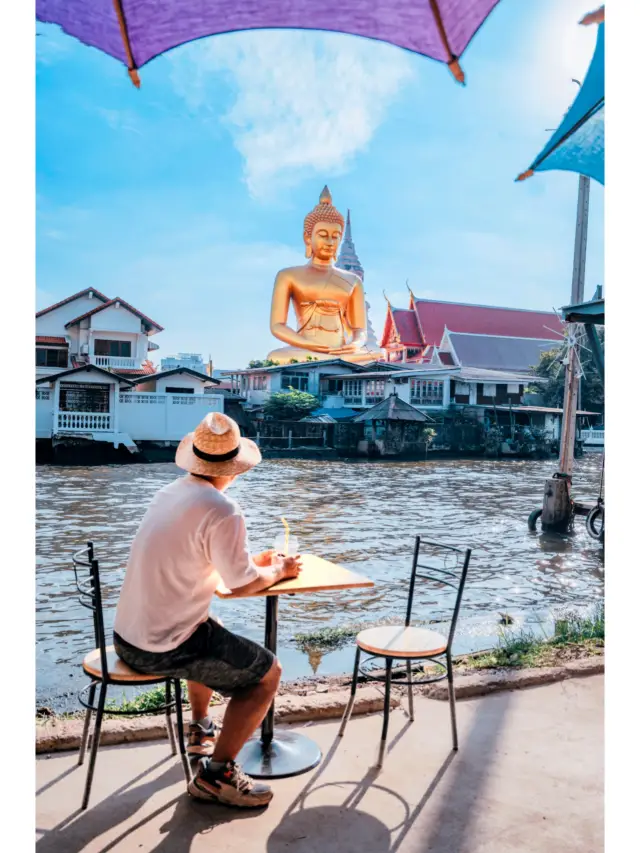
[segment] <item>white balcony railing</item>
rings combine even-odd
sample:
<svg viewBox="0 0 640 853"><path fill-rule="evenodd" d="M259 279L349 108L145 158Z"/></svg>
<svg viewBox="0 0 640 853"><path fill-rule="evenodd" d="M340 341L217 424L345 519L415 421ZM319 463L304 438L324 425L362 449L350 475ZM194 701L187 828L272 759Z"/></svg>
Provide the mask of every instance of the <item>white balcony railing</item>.
<svg viewBox="0 0 640 853"><path fill-rule="evenodd" d="M127 357L116 357L97 355L93 355L89 357L89 362L97 367L117 369L133 369L140 368L141 364L138 359Z"/></svg>
<svg viewBox="0 0 640 853"><path fill-rule="evenodd" d="M113 416L109 413L73 412L63 412L59 411L55 413L54 422L54 432L109 432L113 431Z"/></svg>

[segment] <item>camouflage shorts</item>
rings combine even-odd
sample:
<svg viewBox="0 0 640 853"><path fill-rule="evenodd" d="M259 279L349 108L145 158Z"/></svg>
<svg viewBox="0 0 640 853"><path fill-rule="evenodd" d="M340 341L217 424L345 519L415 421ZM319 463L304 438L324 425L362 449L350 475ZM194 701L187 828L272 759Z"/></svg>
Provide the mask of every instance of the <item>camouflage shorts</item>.
<svg viewBox="0 0 640 853"><path fill-rule="evenodd" d="M174 678L185 679L200 683L223 694L231 695L240 690L254 686L260 682L270 669L275 659L271 652L254 642L229 631L210 617L206 622L202 623L191 636L175 649L161 652L153 652L142 650L128 643L114 632L114 646L119 657L134 670L146 674L164 675Z"/></svg>

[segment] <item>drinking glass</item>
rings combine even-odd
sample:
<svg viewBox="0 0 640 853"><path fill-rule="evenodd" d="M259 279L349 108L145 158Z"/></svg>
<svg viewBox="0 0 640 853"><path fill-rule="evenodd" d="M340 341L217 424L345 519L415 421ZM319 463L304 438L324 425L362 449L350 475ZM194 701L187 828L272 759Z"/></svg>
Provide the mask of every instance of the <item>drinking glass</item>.
<svg viewBox="0 0 640 853"><path fill-rule="evenodd" d="M274 548L277 554L282 554L285 556L293 556L299 553L299 542L297 537L293 535L289 535L288 540L288 551L285 551L286 543L286 537L284 532L280 532L275 538L274 543Z"/></svg>

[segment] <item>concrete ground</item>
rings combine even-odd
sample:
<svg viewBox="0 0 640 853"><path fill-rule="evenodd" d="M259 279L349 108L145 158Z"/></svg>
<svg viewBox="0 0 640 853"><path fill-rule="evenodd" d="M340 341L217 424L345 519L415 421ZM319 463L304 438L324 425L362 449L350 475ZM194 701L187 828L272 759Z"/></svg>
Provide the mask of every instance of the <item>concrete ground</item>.
<svg viewBox="0 0 640 853"><path fill-rule="evenodd" d="M79 809L86 767L76 768L76 753L46 755L37 760L37 853L75 853L79 851L165 851L169 853L236 853L396 853L600 853L603 849L603 676L595 676L459 702L460 752L452 754L447 703L423 698L416 700L416 720L412 725L401 708L391 714L388 754L382 771L372 771L381 725L380 715L353 718L342 741L337 739L338 721L293 726L311 736L323 748L324 762L309 774L274 782L275 797L268 809L249 813L190 800L178 760L169 756L167 741L104 748L99 752L90 807L84 814Z"/></svg>

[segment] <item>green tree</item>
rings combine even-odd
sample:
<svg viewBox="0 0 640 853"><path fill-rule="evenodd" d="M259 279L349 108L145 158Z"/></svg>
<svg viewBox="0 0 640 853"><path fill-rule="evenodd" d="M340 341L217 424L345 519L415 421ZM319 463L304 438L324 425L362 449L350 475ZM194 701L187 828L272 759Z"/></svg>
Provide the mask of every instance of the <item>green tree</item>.
<svg viewBox="0 0 640 853"><path fill-rule="evenodd" d="M563 362L563 355L566 351L566 344L557 349L541 353L539 364L535 368L535 375L548 380L544 383L532 383L531 390L542 395L545 405L555 408L562 408L564 399L565 369ZM600 412L604 412L604 386L594 361L591 351L588 347L586 337L582 336L579 342L583 345L578 348L578 354L584 375L581 381L581 410ZM597 331L604 351L604 327L598 327Z"/></svg>
<svg viewBox="0 0 640 853"><path fill-rule="evenodd" d="M274 366L277 366L277 362L270 359L266 359L264 360L251 360L248 365L247 369L262 368Z"/></svg>
<svg viewBox="0 0 640 853"><path fill-rule="evenodd" d="M314 396L308 393L292 389L288 391L277 392L271 395L265 404L264 409L265 414L270 417L277 420L299 420L307 416L320 406L320 401Z"/></svg>

